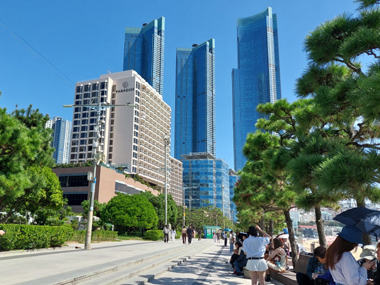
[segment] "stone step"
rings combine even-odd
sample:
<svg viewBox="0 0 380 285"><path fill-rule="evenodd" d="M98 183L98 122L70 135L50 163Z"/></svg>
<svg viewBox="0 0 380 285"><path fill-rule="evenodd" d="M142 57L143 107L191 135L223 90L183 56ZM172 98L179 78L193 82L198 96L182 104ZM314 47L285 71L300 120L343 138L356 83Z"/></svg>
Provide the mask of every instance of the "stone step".
<svg viewBox="0 0 380 285"><path fill-rule="evenodd" d="M173 250L164 255L154 257L141 263L126 267L122 270L116 271L113 273L82 283L82 285L90 285L133 284L145 284L141 282L149 282L146 280L151 280L155 276L168 270L174 266L209 247L211 244L207 242L201 242L190 245L184 245L182 248ZM148 275L153 277L147 277Z"/></svg>
<svg viewBox="0 0 380 285"><path fill-rule="evenodd" d="M96 278L119 271L134 265L142 263L168 254L174 252L176 252L178 248L171 248L169 244L162 244L161 250L150 252L150 256L145 256L141 258L141 256L132 256L130 260L126 262L123 261L118 263L117 261L110 262L109 261L110 265L99 263L99 265L94 268L90 269L85 268L81 268L76 272L72 272L70 277L62 281L51 283L49 284L60 285L69 285L78 284L89 281L92 279Z"/></svg>

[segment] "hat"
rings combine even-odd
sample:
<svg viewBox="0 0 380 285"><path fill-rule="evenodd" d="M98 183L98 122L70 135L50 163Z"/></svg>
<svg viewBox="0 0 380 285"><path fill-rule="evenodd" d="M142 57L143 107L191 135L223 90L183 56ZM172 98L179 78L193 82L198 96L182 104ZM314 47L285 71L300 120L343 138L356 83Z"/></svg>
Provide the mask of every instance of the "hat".
<svg viewBox="0 0 380 285"><path fill-rule="evenodd" d="M354 226L344 226L342 230L338 235L339 236L349 242L357 244L363 244L362 238L362 234L363 234L358 227Z"/></svg>
<svg viewBox="0 0 380 285"><path fill-rule="evenodd" d="M366 259L371 260L377 257L376 252L376 247L372 245L367 245L363 247L363 250L361 254L360 255L361 258L365 258Z"/></svg>
<svg viewBox="0 0 380 285"><path fill-rule="evenodd" d="M284 228L283 231L285 234L289 234L288 229L286 228Z"/></svg>

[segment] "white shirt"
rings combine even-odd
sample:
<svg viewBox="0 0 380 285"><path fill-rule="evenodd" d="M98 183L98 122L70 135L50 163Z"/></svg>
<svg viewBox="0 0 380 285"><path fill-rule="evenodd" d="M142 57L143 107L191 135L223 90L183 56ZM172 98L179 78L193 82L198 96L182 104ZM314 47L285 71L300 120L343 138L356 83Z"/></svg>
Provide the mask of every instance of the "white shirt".
<svg viewBox="0 0 380 285"><path fill-rule="evenodd" d="M268 237L255 237L251 236L243 241L243 249L247 257L247 258L254 257L263 257L266 249L266 245L269 244L270 240Z"/></svg>
<svg viewBox="0 0 380 285"><path fill-rule="evenodd" d="M359 266L359 265L351 253L352 252L344 252L339 262L335 264L335 269L330 270L332 276L335 282L345 285L363 285L367 284L367 270L363 267Z"/></svg>

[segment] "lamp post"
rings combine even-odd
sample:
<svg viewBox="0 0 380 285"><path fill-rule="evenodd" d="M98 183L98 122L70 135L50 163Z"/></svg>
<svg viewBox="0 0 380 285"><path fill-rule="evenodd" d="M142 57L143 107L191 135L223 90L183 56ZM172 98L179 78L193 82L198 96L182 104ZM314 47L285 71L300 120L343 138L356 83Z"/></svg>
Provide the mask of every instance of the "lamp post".
<svg viewBox="0 0 380 285"><path fill-rule="evenodd" d="M183 226L185 226L185 199L186 201L185 197L185 193L186 189L196 189L199 187L182 187L183 191ZM191 211L191 206L190 209ZM186 185L185 183L184 185Z"/></svg>
<svg viewBox="0 0 380 285"><path fill-rule="evenodd" d="M165 225L167 225L167 147L170 143L170 138L166 133L163 138L164 142L165 150L165 167L164 165L165 169L165 188L164 192L165 198Z"/></svg>
<svg viewBox="0 0 380 285"><path fill-rule="evenodd" d="M112 107L117 107L121 106L126 107L134 107L136 106L129 103L127 103L124 105L111 105L106 102L102 103L99 97L98 100L98 104L90 105L62 105L66 108L77 107L87 107L97 111L97 120L95 128L95 141L93 144L94 147L93 152L93 173L88 179L91 183L90 207L88 212L86 233L85 244L85 249L91 249L91 238L93 217L94 199L95 190L96 182L96 167L99 163L101 159L102 155L102 151L99 144L101 126L104 122L100 120L101 112L106 109Z"/></svg>

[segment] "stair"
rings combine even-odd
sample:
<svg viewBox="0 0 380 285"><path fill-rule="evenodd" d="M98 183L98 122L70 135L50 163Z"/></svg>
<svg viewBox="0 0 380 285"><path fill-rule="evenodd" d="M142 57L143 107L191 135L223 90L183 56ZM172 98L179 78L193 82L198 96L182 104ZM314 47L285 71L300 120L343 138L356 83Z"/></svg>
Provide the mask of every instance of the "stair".
<svg viewBox="0 0 380 285"><path fill-rule="evenodd" d="M175 266L181 263L185 260L203 251L211 246L210 242L204 241L200 242L195 242L190 245L183 245L183 247L178 248L170 248L170 244L166 249L153 252L148 256L137 258L116 266L114 266L72 278L55 284L56 285L72 285L76 284L91 285L96 285L101 284L105 285L114 284L144 284L155 278L157 276L169 270Z"/></svg>

